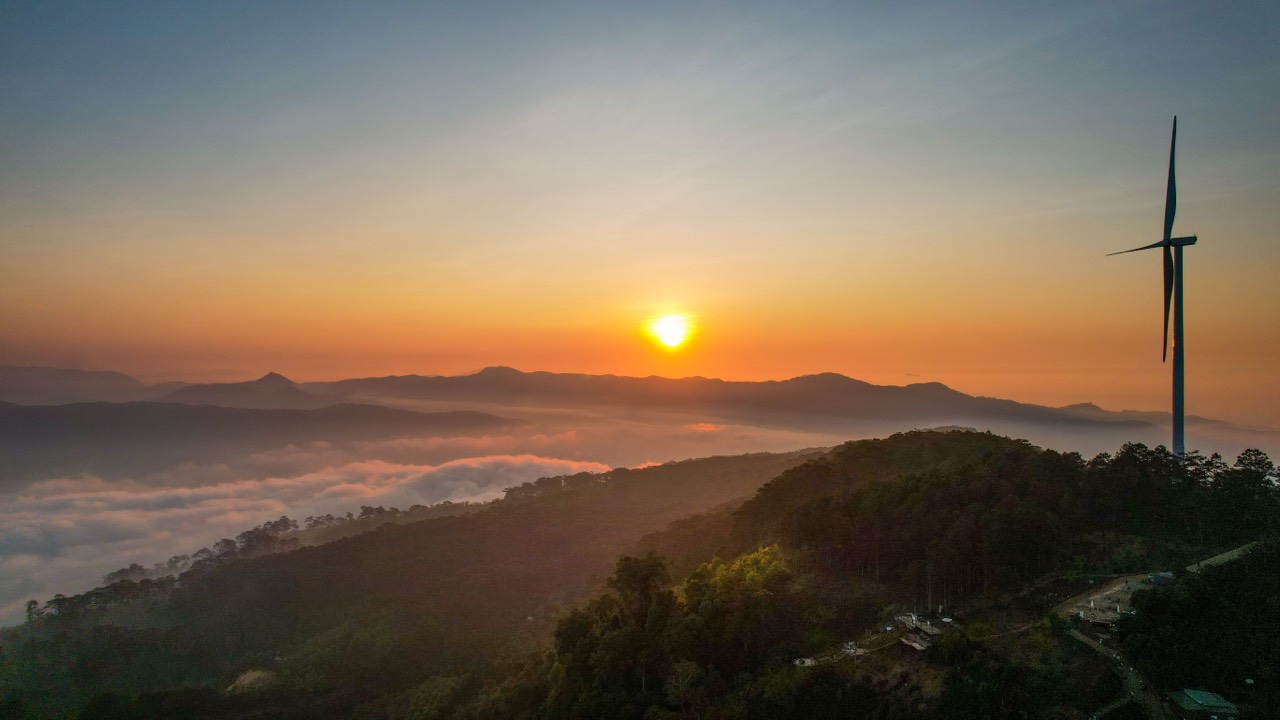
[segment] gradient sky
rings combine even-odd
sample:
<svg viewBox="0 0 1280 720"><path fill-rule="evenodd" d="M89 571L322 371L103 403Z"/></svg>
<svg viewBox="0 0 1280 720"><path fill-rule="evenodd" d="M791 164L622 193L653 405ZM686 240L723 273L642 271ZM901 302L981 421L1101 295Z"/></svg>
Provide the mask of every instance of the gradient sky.
<svg viewBox="0 0 1280 720"><path fill-rule="evenodd" d="M939 380L966 392L1055 404L1090 400L1111 408L1167 408L1169 367L1160 365L1161 276L1158 252L1104 258L1103 254L1159 240L1171 116L1180 115L1178 234L1198 233L1202 242L1187 252L1188 412L1280 427L1280 3L1107 2L1060 9L1037 3L479 3L63 3L3 2L0 14L0 362L116 369L146 379L247 379L273 369L300 380L395 373L456 374L500 363L528 370L763 379L831 370L881 384ZM694 314L700 331L680 353L659 352L643 339L641 324L664 309Z"/></svg>

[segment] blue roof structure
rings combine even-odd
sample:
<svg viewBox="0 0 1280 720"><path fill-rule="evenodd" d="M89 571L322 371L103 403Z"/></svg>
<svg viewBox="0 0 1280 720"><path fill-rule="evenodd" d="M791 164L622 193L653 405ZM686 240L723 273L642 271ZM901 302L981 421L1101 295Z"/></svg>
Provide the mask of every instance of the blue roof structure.
<svg viewBox="0 0 1280 720"><path fill-rule="evenodd" d="M1203 712L1212 717L1232 718L1237 717L1237 707L1216 693L1200 690L1184 689L1176 693L1170 693L1170 699L1183 710Z"/></svg>

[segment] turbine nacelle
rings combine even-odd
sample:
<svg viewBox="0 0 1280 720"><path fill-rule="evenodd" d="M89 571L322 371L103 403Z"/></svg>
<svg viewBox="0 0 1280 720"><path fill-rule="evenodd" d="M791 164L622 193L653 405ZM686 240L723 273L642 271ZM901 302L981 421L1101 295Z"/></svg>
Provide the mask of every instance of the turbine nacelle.
<svg viewBox="0 0 1280 720"><path fill-rule="evenodd" d="M1106 254L1110 256L1129 253L1138 251L1163 247L1177 247L1193 245L1197 243L1198 236L1188 236L1175 238L1171 238L1167 240L1162 240L1152 244L1128 250Z"/></svg>

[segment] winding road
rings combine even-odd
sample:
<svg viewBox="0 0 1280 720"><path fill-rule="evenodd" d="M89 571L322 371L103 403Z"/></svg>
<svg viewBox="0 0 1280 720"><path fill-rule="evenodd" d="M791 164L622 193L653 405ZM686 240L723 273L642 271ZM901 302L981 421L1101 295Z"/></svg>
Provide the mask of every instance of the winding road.
<svg viewBox="0 0 1280 720"><path fill-rule="evenodd" d="M1172 720L1167 713L1157 690L1148 685L1116 649L1108 647L1074 628L1066 633L1105 657L1124 684L1124 693L1116 700L1091 714L1091 718L1101 718L1131 701L1136 702L1143 706L1150 720ZM1082 606L1091 599L1096 599L1114 592L1127 583L1145 581L1148 573L1115 578L1101 588L1092 590L1068 599L1054 608L1054 613L1060 617L1070 620L1072 607ZM1233 561L1257 543L1253 542L1190 565L1186 569L1191 572L1198 572L1201 568Z"/></svg>

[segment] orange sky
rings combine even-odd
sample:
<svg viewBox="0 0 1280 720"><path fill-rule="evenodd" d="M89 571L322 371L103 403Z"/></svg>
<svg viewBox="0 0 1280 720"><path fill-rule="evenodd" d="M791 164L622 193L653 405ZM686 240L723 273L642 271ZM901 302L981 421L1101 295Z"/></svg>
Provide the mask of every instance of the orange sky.
<svg viewBox="0 0 1280 720"><path fill-rule="evenodd" d="M1187 252L1188 412L1280 427L1280 243L1279 51L1263 28L1278 21L1274 9L1180 9L1157 21L1125 7L961 13L943 6L913 12L863 9L729 10L515 9L503 18L420 9L413 19L375 13L357 22L287 12L265 19L176 7L154 17L154 43L133 43L128 17L56 17L44 8L14 17L0 43L0 138L0 362L116 369L149 380L249 379L274 369L300 381L394 373L457 374L500 363L526 370L765 379L831 370L881 384L940 381L967 392L1052 404L1092 401L1109 408L1166 409L1169 367L1160 363L1160 263L1156 253L1103 257L1159 238L1170 118L1180 113L1178 232L1201 236ZM701 331L681 353L659 352L641 336L644 320L666 309L695 314Z"/></svg>

